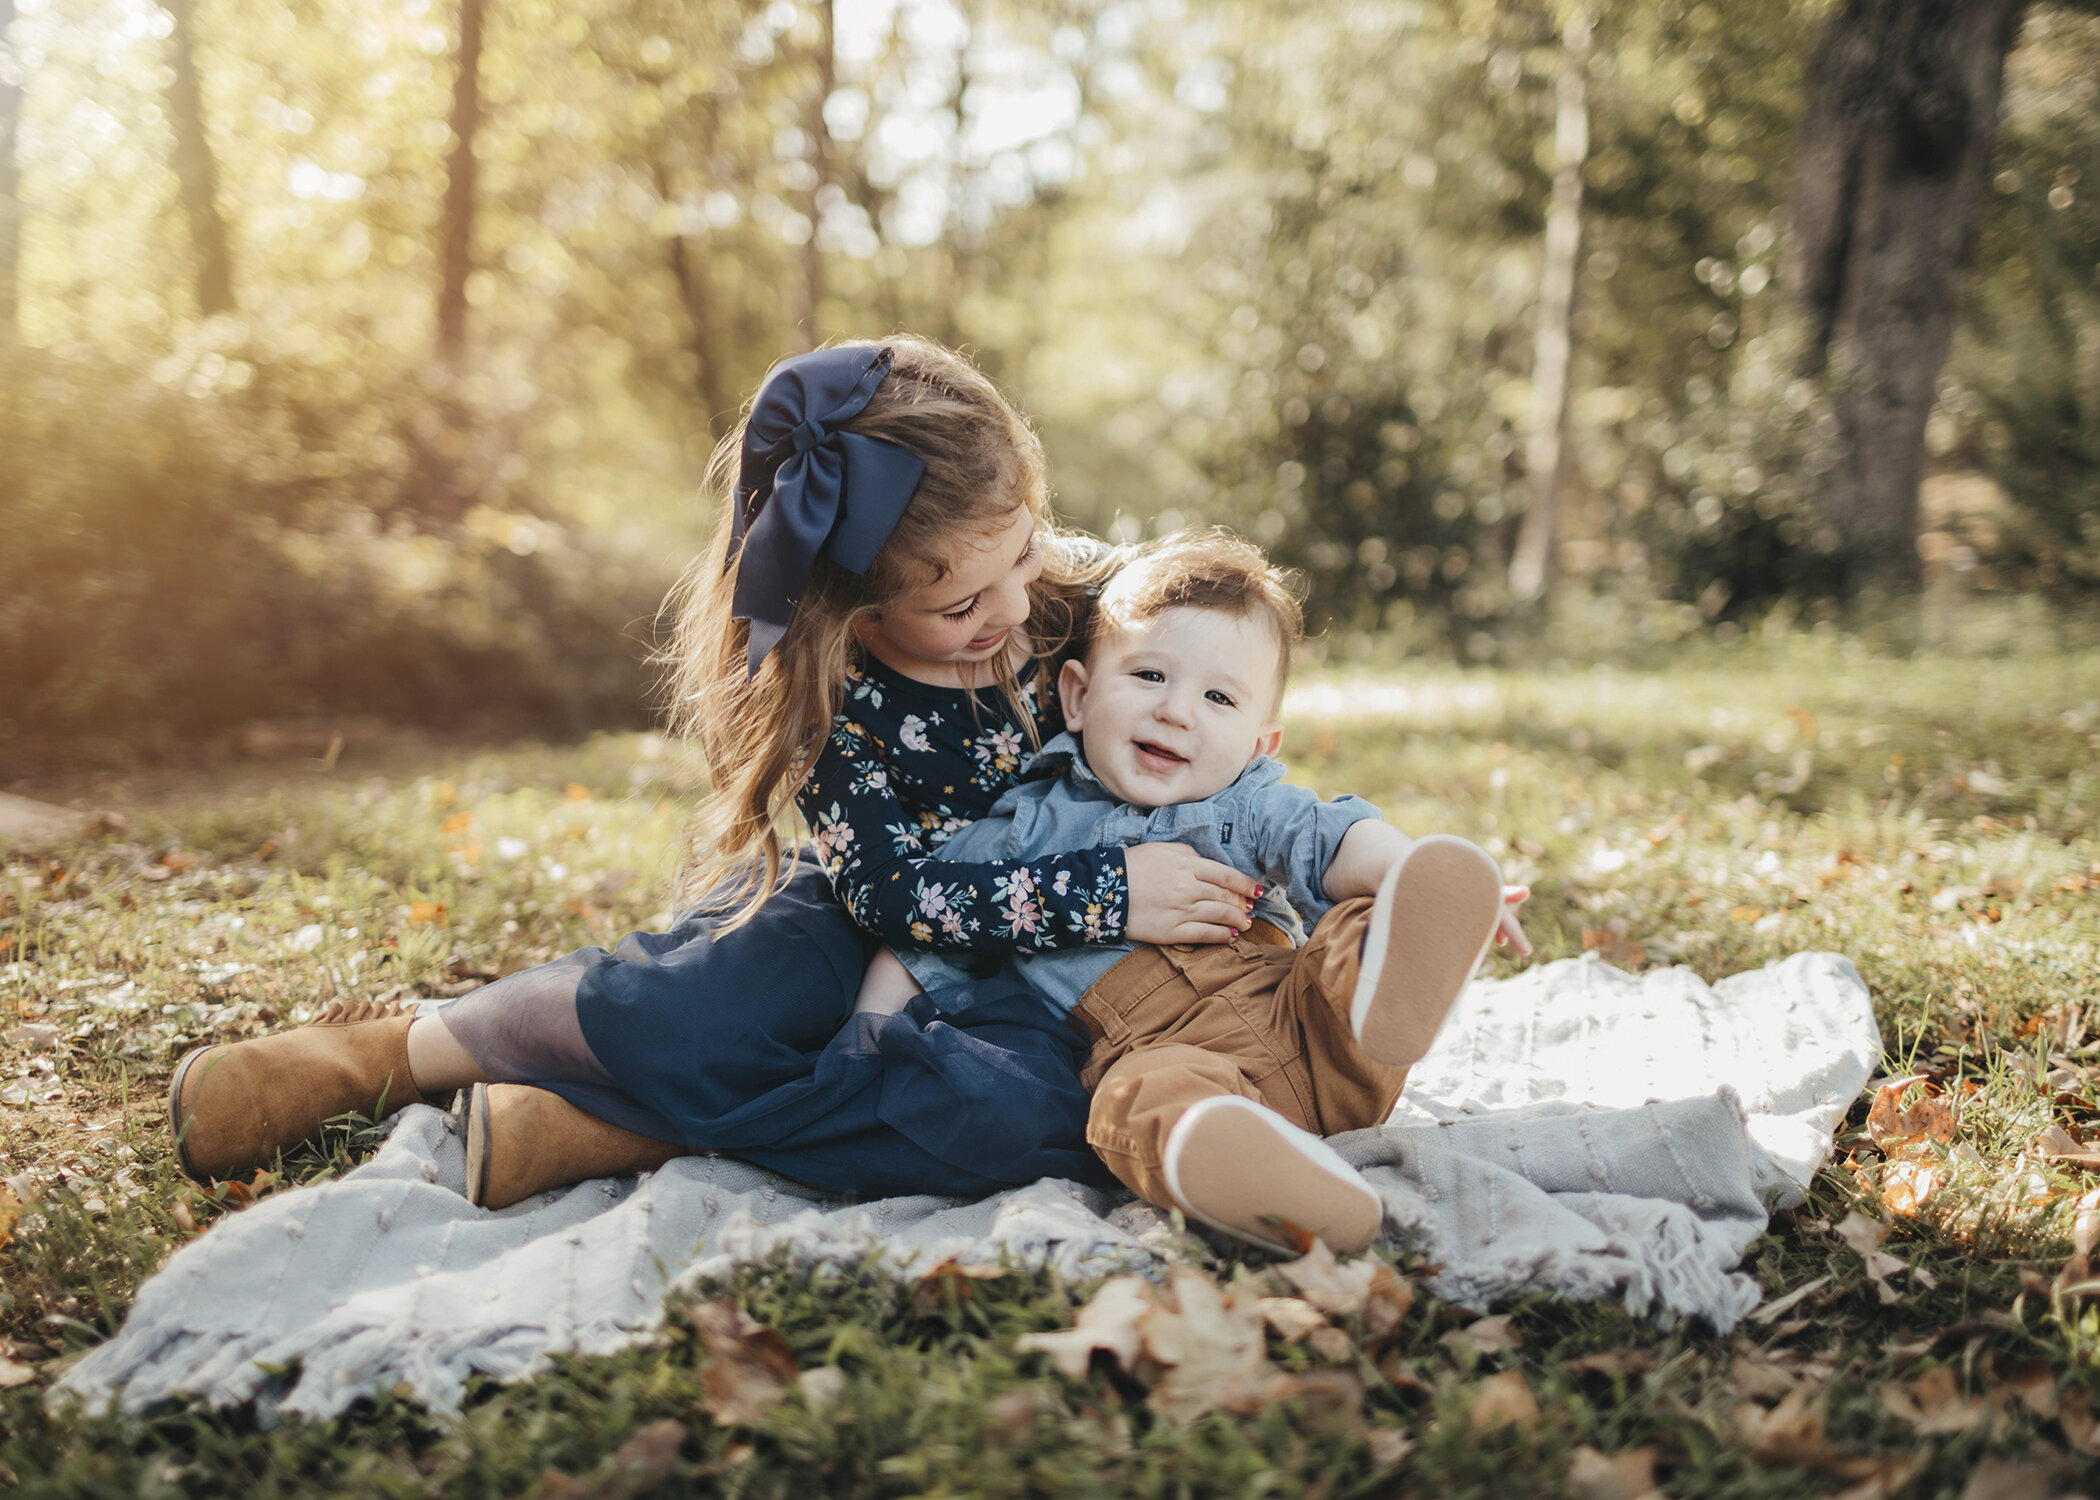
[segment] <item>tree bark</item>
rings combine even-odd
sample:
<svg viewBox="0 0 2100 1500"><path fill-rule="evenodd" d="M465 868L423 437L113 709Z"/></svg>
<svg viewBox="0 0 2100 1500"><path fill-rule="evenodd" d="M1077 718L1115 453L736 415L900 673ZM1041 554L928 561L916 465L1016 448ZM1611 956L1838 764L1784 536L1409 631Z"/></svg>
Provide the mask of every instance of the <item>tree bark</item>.
<svg viewBox="0 0 2100 1500"><path fill-rule="evenodd" d="M836 85L835 0L819 0L818 9L822 34L817 45L815 94L809 114L810 158L813 176L808 203L810 235L803 248L803 309L798 323L810 348L822 343L819 313L824 288L823 265L818 232L824 191L830 180L830 135L823 110Z"/></svg>
<svg viewBox="0 0 2100 1500"><path fill-rule="evenodd" d="M26 77L7 34L16 16L15 0L0 0L0 342L15 340L19 324L19 267L23 214L19 191L19 169L16 148Z"/></svg>
<svg viewBox="0 0 2100 1500"><path fill-rule="evenodd" d="M1526 450L1527 505L1508 574L1511 592L1519 600L1532 601L1543 595L1552 576L1560 494L1565 467L1565 438L1573 340L1573 318L1582 234L1583 168L1589 152L1589 119L1586 82L1591 40L1589 13L1578 9L1564 25L1556 97L1556 165L1546 217Z"/></svg>
<svg viewBox="0 0 2100 1500"><path fill-rule="evenodd" d="M1975 245L1989 178L2006 58L2016 37L2027 0L1849 0L1818 43L1797 150L1788 274L1812 318L1805 370L1832 368L1839 449L1821 488L1830 516L1858 555L1868 585L1907 590L1920 580L1918 494L1924 466L1924 433L1956 318L1963 267Z"/></svg>
<svg viewBox="0 0 2100 1500"><path fill-rule="evenodd" d="M217 166L206 129L195 51L193 0L166 0L165 7L173 22L169 38L170 81L166 93L171 126L175 137L174 164L196 259L196 296L200 312L208 317L231 312L235 307L230 236L216 199Z"/></svg>
<svg viewBox="0 0 2100 1500"><path fill-rule="evenodd" d="M693 264L691 242L686 235L673 233L666 238L669 265L689 322L688 347L696 362L695 390L711 433L719 439L731 424L735 415L733 403L723 389L719 354L716 344L717 315L702 269ZM672 186L668 172L660 161L652 163L659 198L666 203L672 202Z"/></svg>
<svg viewBox="0 0 2100 1500"><path fill-rule="evenodd" d="M484 0L460 0L457 66L451 113L452 148L448 158L441 247L441 283L437 306L437 348L446 363L457 364L465 349L466 285L472 270L472 248L476 201L477 160L473 151L481 117L478 75L483 36Z"/></svg>

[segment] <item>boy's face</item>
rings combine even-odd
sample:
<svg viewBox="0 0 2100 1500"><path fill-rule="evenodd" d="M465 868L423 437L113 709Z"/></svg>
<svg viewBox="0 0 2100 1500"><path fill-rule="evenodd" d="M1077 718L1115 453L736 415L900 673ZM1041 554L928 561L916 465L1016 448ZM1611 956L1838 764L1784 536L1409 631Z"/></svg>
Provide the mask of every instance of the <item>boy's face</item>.
<svg viewBox="0 0 2100 1500"><path fill-rule="evenodd" d="M1068 662L1059 680L1068 729L1083 733L1087 761L1104 786L1121 801L1148 808L1202 800L1228 787L1256 757L1274 752L1281 738L1278 641L1265 621L1207 608L1181 607L1118 629L1105 624L1084 662Z"/></svg>

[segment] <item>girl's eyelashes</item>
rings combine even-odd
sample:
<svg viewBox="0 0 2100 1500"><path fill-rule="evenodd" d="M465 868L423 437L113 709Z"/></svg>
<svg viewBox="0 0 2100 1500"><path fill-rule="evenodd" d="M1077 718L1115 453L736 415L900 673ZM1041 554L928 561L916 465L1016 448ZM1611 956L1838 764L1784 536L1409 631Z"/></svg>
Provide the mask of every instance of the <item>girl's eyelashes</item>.
<svg viewBox="0 0 2100 1500"><path fill-rule="evenodd" d="M982 595L971 601L961 609L944 614L943 618L952 622L961 623L971 619L978 611L982 602Z"/></svg>
<svg viewBox="0 0 2100 1500"><path fill-rule="evenodd" d="M957 623L966 622L978 612L982 602L981 594L958 610L943 613L943 619ZM1020 558L1018 565L1025 565L1037 556L1041 549L1040 534L1032 532L1027 546Z"/></svg>

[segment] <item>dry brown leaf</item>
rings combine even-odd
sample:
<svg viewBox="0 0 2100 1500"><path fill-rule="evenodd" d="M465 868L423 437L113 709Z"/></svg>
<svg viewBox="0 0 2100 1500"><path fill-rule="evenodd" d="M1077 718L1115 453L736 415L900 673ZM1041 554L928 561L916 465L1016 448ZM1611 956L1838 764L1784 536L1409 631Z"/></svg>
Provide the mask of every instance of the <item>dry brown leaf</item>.
<svg viewBox="0 0 2100 1500"><path fill-rule="evenodd" d="M1907 1388L1893 1384L1882 1387L1878 1394L1883 1409L1914 1427L1920 1436L1944 1435L1968 1430L1989 1415L1989 1404L1981 1400L1967 1400L1961 1395L1959 1378L1953 1367L1944 1365L1928 1370Z"/></svg>
<svg viewBox="0 0 2100 1500"><path fill-rule="evenodd" d="M2054 1481L2055 1465L2045 1460L2012 1461L1987 1454L1972 1470L1958 1500L2046 1500L2058 1491Z"/></svg>
<svg viewBox="0 0 2100 1500"><path fill-rule="evenodd" d="M1467 1326L1464 1331L1482 1355L1505 1353L1515 1350L1521 1343L1521 1335L1514 1330L1510 1315L1505 1314L1484 1317Z"/></svg>
<svg viewBox="0 0 2100 1500"><path fill-rule="evenodd" d="M19 1202L11 1191L0 1190L0 1247L4 1247L11 1239L14 1226L23 1211L23 1204Z"/></svg>
<svg viewBox="0 0 2100 1500"><path fill-rule="evenodd" d="M1736 1418L1738 1429L1760 1459L1809 1467L1828 1465L1832 1458L1824 1439L1824 1412L1822 1403L1805 1385L1796 1388L1769 1410L1750 1402L1737 1407Z"/></svg>
<svg viewBox="0 0 2100 1500"><path fill-rule="evenodd" d="M1657 1360L1654 1351L1647 1349L1603 1351L1566 1360L1565 1368L1574 1373L1595 1373L1616 1380L1651 1372L1656 1368Z"/></svg>
<svg viewBox="0 0 2100 1500"><path fill-rule="evenodd" d="M1568 1472L1567 1491L1572 1500L1640 1500L1655 1493L1654 1471L1658 1451L1651 1444L1608 1456L1590 1445L1581 1445L1572 1454Z"/></svg>
<svg viewBox="0 0 2100 1500"><path fill-rule="evenodd" d="M2091 1393L2080 1385L2060 1393L2057 1417L2066 1437L2077 1450L2090 1456L2100 1456L2100 1421L2093 1415Z"/></svg>
<svg viewBox="0 0 2100 1500"><path fill-rule="evenodd" d="M1044 1352L1058 1370L1072 1380L1084 1380L1094 1350L1106 1350L1126 1372L1134 1369L1144 1341L1139 1326L1152 1310L1156 1294L1148 1281L1136 1276L1120 1276L1106 1282L1078 1313L1073 1329L1021 1335L1016 1342L1017 1352Z"/></svg>
<svg viewBox="0 0 2100 1500"><path fill-rule="evenodd" d="M1354 1348L1347 1332L1340 1328L1329 1326L1315 1330L1307 1340L1307 1346L1325 1363L1338 1364L1352 1360Z"/></svg>
<svg viewBox="0 0 2100 1500"><path fill-rule="evenodd" d="M543 1500L621 1500L654 1492L671 1473L688 1432L684 1423L665 1418L642 1427L618 1447L601 1468L603 1472L591 1480L578 1479L551 1468L543 1474L539 1493Z"/></svg>
<svg viewBox="0 0 2100 1500"><path fill-rule="evenodd" d="M1176 1266L1169 1277L1173 1306L1155 1306L1140 1325L1146 1352L1168 1369L1148 1396L1150 1406L1170 1421L1187 1422L1216 1406L1253 1400L1255 1411L1270 1403L1257 1394L1269 1369L1258 1296L1233 1297L1208 1276L1185 1266Z"/></svg>
<svg viewBox="0 0 2100 1500"><path fill-rule="evenodd" d="M918 1278L914 1285L912 1297L915 1311L924 1313L942 1309L954 1303L969 1301L974 1294L972 1284L977 1281L1003 1279L1013 1274L1010 1268L994 1264L965 1264L951 1257L937 1264Z"/></svg>
<svg viewBox="0 0 2100 1500"><path fill-rule="evenodd" d="M1477 1434L1512 1426L1528 1432L1540 1415L1537 1401L1520 1371L1512 1369L1503 1371L1479 1383L1476 1396L1468 1410L1468 1420L1472 1431Z"/></svg>
<svg viewBox="0 0 2100 1500"><path fill-rule="evenodd" d="M409 903L407 919L410 925L447 925L447 908L445 902L419 901Z"/></svg>
<svg viewBox="0 0 2100 1500"><path fill-rule="evenodd" d="M1958 1128L1959 1104L1953 1097L1932 1092L1934 1086L1925 1075L1915 1074L1891 1080L1877 1087L1866 1125L1868 1136L1886 1152L1893 1142L1926 1138L1944 1142L1952 1141ZM1907 1108L1902 1099L1913 1086L1923 1086L1924 1094Z"/></svg>
<svg viewBox="0 0 2100 1500"><path fill-rule="evenodd" d="M1380 1468L1395 1468L1416 1445L1413 1439L1396 1428L1373 1428L1366 1436L1366 1447L1372 1462Z"/></svg>
<svg viewBox="0 0 2100 1500"><path fill-rule="evenodd" d="M1262 1373L1233 1377L1219 1384L1216 1406L1234 1415L1251 1415L1283 1401L1297 1400L1352 1427L1360 1417L1363 1388L1355 1373L1342 1370L1318 1370L1292 1374L1267 1366Z"/></svg>
<svg viewBox="0 0 2100 1500"><path fill-rule="evenodd" d="M1330 1315L1348 1315L1359 1311L1378 1271L1391 1271L1374 1257L1364 1256L1342 1265L1325 1243L1316 1241L1301 1258L1277 1265L1274 1269L1313 1306Z"/></svg>
<svg viewBox="0 0 2100 1500"><path fill-rule="evenodd" d="M1762 1304L1749 1314L1749 1321L1756 1323L1769 1323L1830 1283L1833 1278L1827 1274L1814 1279L1791 1292Z"/></svg>
<svg viewBox="0 0 2100 1500"><path fill-rule="evenodd" d="M1929 1461L1930 1454L1885 1454L1864 1458L1841 1461L1834 1470L1842 1477L1856 1481L1837 1495L1836 1500L1884 1500L1895 1495L1911 1482Z"/></svg>
<svg viewBox="0 0 2100 1500"><path fill-rule="evenodd" d="M37 1379L37 1371L35 1367L4 1356L0 1356L0 1389L9 1389L29 1383Z"/></svg>
<svg viewBox="0 0 2100 1500"><path fill-rule="evenodd" d="M987 1438L995 1447L1006 1449L1018 1447L1032 1438L1039 1418L1062 1413L1062 1407L1055 1397L1038 1387L1025 1387L1006 1392L988 1403L987 1411L991 1421L986 1431Z"/></svg>
<svg viewBox="0 0 2100 1500"><path fill-rule="evenodd" d="M2036 1355L2015 1365L1999 1367L1998 1377L2007 1389L2015 1393L2031 1412L2043 1420L2056 1418L2058 1408L2058 1393L2054 1374L2047 1360Z"/></svg>
<svg viewBox="0 0 2100 1500"><path fill-rule="evenodd" d="M1793 1377L1773 1365L1753 1360L1737 1360L1730 1371L1730 1387L1736 1394L1756 1400L1778 1400L1793 1391L1797 1382Z"/></svg>
<svg viewBox="0 0 2100 1500"><path fill-rule="evenodd" d="M753 1425L788 1392L800 1369L791 1348L779 1334L758 1323L733 1302L727 1299L693 1305L688 1314L711 1363L700 1374L709 1414L720 1425Z"/></svg>
<svg viewBox="0 0 2100 1500"><path fill-rule="evenodd" d="M1288 1344L1300 1342L1315 1331L1329 1326L1323 1314L1304 1299L1290 1297L1261 1297L1256 1304L1269 1329Z"/></svg>

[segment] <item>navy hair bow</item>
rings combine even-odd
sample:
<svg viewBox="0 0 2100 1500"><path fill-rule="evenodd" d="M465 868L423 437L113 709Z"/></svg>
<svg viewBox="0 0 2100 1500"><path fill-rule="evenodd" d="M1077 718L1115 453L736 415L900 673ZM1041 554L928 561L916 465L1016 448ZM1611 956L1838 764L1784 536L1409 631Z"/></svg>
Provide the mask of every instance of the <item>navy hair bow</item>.
<svg viewBox="0 0 2100 1500"><path fill-rule="evenodd" d="M863 411L892 366L892 350L864 346L821 349L784 360L773 368L754 402L742 443L728 563L736 568L732 618L750 622L747 670L753 674L785 633L818 553L856 574L865 573L894 529L925 471L923 460L898 444L836 428Z"/></svg>

